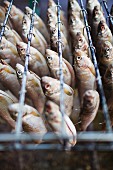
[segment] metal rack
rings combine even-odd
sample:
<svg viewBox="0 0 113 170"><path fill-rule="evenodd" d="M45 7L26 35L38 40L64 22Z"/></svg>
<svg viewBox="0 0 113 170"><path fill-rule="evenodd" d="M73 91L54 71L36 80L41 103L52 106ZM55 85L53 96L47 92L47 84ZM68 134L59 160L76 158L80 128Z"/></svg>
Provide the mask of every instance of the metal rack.
<svg viewBox="0 0 113 170"><path fill-rule="evenodd" d="M26 79L28 68L29 59L30 51L30 47L32 36L32 32L34 24L34 17L37 0L34 0L33 5L33 11L31 17L31 22L28 37L28 42L26 52L26 57L23 76L22 85L20 93L20 101L19 99L20 107L16 127L16 133L0 134L0 146L0 151L9 150L42 150L56 150L54 149L62 150L67 149L65 145L67 140L70 138L66 136L65 135L64 131L62 130L62 134L61 136L57 136L52 133L50 133L46 134L43 138L43 143L39 145L31 144L22 144L19 142L24 141L28 142L27 141L31 142L37 139L40 139L40 135L36 134L31 134L21 133L22 121L22 109L24 105L25 96L26 88ZM85 27L86 29L89 42L89 46L91 51L92 58L95 68L98 87L99 90L102 103L103 112L106 123L106 132L96 132L92 131L88 132L81 132L77 134L77 138L78 144L71 148L69 149L74 150L81 151L86 150L90 151L97 150L101 151L102 150L113 150L113 136L112 129L110 125L110 120L108 112L108 110L104 93L102 83L98 66L96 59L94 45L93 47L89 26L87 21L86 12L86 11L84 7L83 0L80 0L80 4L81 6L84 19ZM57 1L58 29L58 43L57 41L58 47L59 64L60 68L60 87L61 91L60 102L60 110L62 114L62 121L65 113L64 103L63 90L64 81L63 81L62 60L62 44L61 40L60 23L61 25L60 16L60 10L61 6L60 5L59 0ZM10 12L13 2L13 0L10 3L7 13L5 18L0 36L0 40L2 41L2 37L4 33L5 28ZM63 145L59 144L48 144L45 142L57 140L55 139L63 139L64 143ZM102 0L108 15L111 19L110 20L113 25L112 18L109 13L106 1ZM82 142L88 142L88 144L84 143L85 144L79 144ZM62 129L63 129L63 120L62 122Z"/></svg>

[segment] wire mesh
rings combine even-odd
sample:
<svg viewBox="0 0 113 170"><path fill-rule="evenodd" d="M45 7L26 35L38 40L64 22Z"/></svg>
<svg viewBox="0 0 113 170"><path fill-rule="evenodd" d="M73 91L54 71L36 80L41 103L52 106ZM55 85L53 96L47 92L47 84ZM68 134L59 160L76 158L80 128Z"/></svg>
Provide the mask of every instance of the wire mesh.
<svg viewBox="0 0 113 170"><path fill-rule="evenodd" d="M83 144L78 144L71 148L72 150L76 150L81 151L86 150L90 151L97 150L113 150L113 145L111 144L106 144L109 142L113 142L113 138L112 129L110 125L110 120L108 112L108 110L104 93L101 78L96 59L94 45L93 47L92 40L90 35L90 31L86 15L86 11L82 0L80 0L83 16L89 42L89 46L91 51L92 57L93 62L95 67L97 82L99 89L101 99L102 103L103 111L106 123L106 126L107 132L86 132L78 133L77 136L77 141L80 142L96 142L91 145L87 144L81 145ZM19 102L20 104L20 108L18 116L16 130L16 134L0 134L0 142L6 142L27 141L31 141L31 142L37 139L40 139L40 135L36 134L23 134L19 132L21 132L22 124L22 111L24 104L26 88L26 80L28 68L29 59L30 51L30 47L32 36L32 32L34 24L34 17L37 0L34 1L33 11L31 17L31 21L30 28L28 36L28 42L26 52L26 57L24 71L21 90L20 93L20 98ZM62 117L64 117L65 111L64 105L63 88L64 83L63 79L62 64L62 46L60 28L61 21L60 20L60 5L59 0L57 4L58 26L58 53L59 57L60 73L60 83L61 91L60 106L60 110L62 114ZM39 145L29 144L23 144L25 145L18 143L18 147L12 144L0 144L0 150L14 150L16 149L21 150L25 150L48 149L55 149L62 150L62 145L58 144L48 144L44 143ZM70 138L64 135L63 132L65 131L63 131L61 136L57 136L53 134L49 133L43 137L43 141L45 142L54 140L59 139L57 140L63 139L65 145L65 142ZM8 11L6 15L0 36L0 42L2 39L2 35L3 37L5 27L10 13L11 7L13 3L13 0L12 0L9 6ZM107 12L108 16L112 22L112 18L109 13L106 1L103 1L103 3ZM99 143L102 142L104 143Z"/></svg>

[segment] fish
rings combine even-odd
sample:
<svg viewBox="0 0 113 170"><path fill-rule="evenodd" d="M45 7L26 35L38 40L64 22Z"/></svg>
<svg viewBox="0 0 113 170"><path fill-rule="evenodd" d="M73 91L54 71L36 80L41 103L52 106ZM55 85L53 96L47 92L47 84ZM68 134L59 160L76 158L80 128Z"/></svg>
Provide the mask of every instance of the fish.
<svg viewBox="0 0 113 170"><path fill-rule="evenodd" d="M62 54L64 58L72 64L73 57L71 51L67 40L63 33L61 31L61 35L62 47ZM53 27L51 28L50 39L51 49L54 51L58 52L58 28L57 27Z"/></svg>
<svg viewBox="0 0 113 170"><path fill-rule="evenodd" d="M48 75L49 76L50 74L49 69L46 62L45 58L46 57L42 55L38 50L31 46L30 45L30 49L29 64L29 69L35 73L40 77ZM27 44L23 42L17 42L16 46L17 48L18 53L22 61L25 62L25 58L26 54Z"/></svg>
<svg viewBox="0 0 113 170"><path fill-rule="evenodd" d="M20 84L18 82L16 74L16 71L9 65L3 60L1 58L0 63L0 81L4 87L12 92L14 96L17 96L15 97L19 98Z"/></svg>
<svg viewBox="0 0 113 170"><path fill-rule="evenodd" d="M76 78L76 81L78 89L80 100L81 105L83 101L83 96L86 91L89 90L95 90L96 88L96 78L95 69L93 64L90 58L88 58L87 54L84 52L80 50L76 50L74 54L74 66Z"/></svg>
<svg viewBox="0 0 113 170"><path fill-rule="evenodd" d="M22 41L22 39L18 33L13 29L11 29L7 24L5 27L4 33L4 37L9 41L16 46L16 43ZM2 23L1 26L2 28Z"/></svg>
<svg viewBox="0 0 113 170"><path fill-rule="evenodd" d="M50 40L48 31L46 26L42 19L35 13L34 16L34 27L39 30L39 31L45 38L48 43L49 43ZM32 9L27 6L25 8L25 13L29 18L30 19L31 19L32 11Z"/></svg>
<svg viewBox="0 0 113 170"><path fill-rule="evenodd" d="M63 135L63 134L68 137L70 137L68 141L67 139L67 145L69 146L73 146L75 145L77 141L76 136L77 138L77 134L76 129L70 118L65 114L64 114L63 118L62 115L59 109L59 106L53 102L49 100L46 103L45 110L44 115L45 113L45 117L47 121L47 122L51 128L53 132L57 135ZM62 124L62 120L64 117L64 121L63 123L65 124ZM64 143L62 142L64 141L60 140L61 143Z"/></svg>
<svg viewBox="0 0 113 170"><path fill-rule="evenodd" d="M38 111L41 115L42 114L44 109L45 103L46 98L43 92L42 87L40 81L40 77L34 73L30 71L27 72L26 88L27 95L32 101L35 107ZM21 85L22 82L23 75L24 71L24 67L20 64L17 64L16 67L16 72L18 80Z"/></svg>
<svg viewBox="0 0 113 170"><path fill-rule="evenodd" d="M97 61L100 55L100 49L102 45L105 41L107 41L111 42L112 46L113 44L113 37L111 31L104 20L101 20L98 25L97 33L95 47L96 47Z"/></svg>
<svg viewBox="0 0 113 170"><path fill-rule="evenodd" d="M79 4L76 0L69 0L68 3L68 21L70 17L70 16L74 14L74 15L79 17L82 22L83 22L83 17L82 10Z"/></svg>
<svg viewBox="0 0 113 170"><path fill-rule="evenodd" d="M11 22L13 27L18 33L20 36L22 33L22 21L24 14L22 11L23 10L21 10L14 5L13 4L10 12L9 18ZM10 4L10 2L6 0L3 2L3 5L7 12L7 10Z"/></svg>
<svg viewBox="0 0 113 170"><path fill-rule="evenodd" d="M86 8L88 16L88 22L91 27L91 24L92 20L91 22L92 18L93 10L95 6L99 6L97 7L100 8L100 9L103 13L103 10L98 0L87 0L86 3Z"/></svg>
<svg viewBox="0 0 113 170"><path fill-rule="evenodd" d="M41 33L34 27L33 26L32 37L31 42L31 46L32 46L39 50L43 55L45 54L45 50L47 46L47 43L45 39ZM28 36L30 28L30 22L31 24L29 17L26 15L24 15L22 22L22 38L25 43L28 43Z"/></svg>
<svg viewBox="0 0 113 170"><path fill-rule="evenodd" d="M95 42L96 41L95 37L97 36L97 31L99 22L102 20L105 22L106 22L105 16L104 15L102 11L101 11L99 6L95 6L92 13L91 27L91 32L93 41Z"/></svg>
<svg viewBox="0 0 113 170"><path fill-rule="evenodd" d="M84 93L83 98L83 102L80 114L81 126L80 124L81 130L82 131L86 131L87 129L87 128L95 118L97 114L99 106L100 100L100 98L98 92L95 90L88 90Z"/></svg>
<svg viewBox="0 0 113 170"><path fill-rule="evenodd" d="M15 119L14 121L10 114L8 110L8 107L9 105L14 103L13 99L6 93L4 91L0 90L0 116L4 121L5 119L5 121L9 126L10 124L11 130L14 130L16 125Z"/></svg>
<svg viewBox="0 0 113 170"><path fill-rule="evenodd" d="M29 133L34 132L32 133L37 133L43 136L47 131L43 118L38 111L34 108L26 104L25 104L22 109L22 127L24 132L28 132ZM19 103L13 103L15 104L10 104L8 107L8 109L10 113L14 119L15 120L17 120L18 115L19 111L20 105ZM39 142L41 140L40 138Z"/></svg>
<svg viewBox="0 0 113 170"><path fill-rule="evenodd" d="M110 21L109 19L109 23L110 29L113 35L113 25ZM113 4L112 4L110 12L111 18L112 16L113 17L113 9ZM113 22L113 18L112 19Z"/></svg>
<svg viewBox="0 0 113 170"><path fill-rule="evenodd" d="M46 76L45 76L41 78L41 83L44 93L47 98L47 99L51 100L57 104L60 105L60 81L54 78ZM64 101L65 113L69 116L71 115L73 107L73 98L74 92L72 88L66 84L64 82Z"/></svg>
<svg viewBox="0 0 113 170"><path fill-rule="evenodd" d="M103 78L107 68L112 64L113 64L113 46L109 41L105 41L102 45L101 49L100 50L99 64L99 68L102 78Z"/></svg>
<svg viewBox="0 0 113 170"><path fill-rule="evenodd" d="M46 58L47 64L50 70L52 77L58 79L59 81L60 77L59 64L59 60L58 53L56 53L56 52L49 49L46 49ZM69 62L63 58L62 65L63 74L64 82L65 83L73 88L75 88L75 74L73 68Z"/></svg>
<svg viewBox="0 0 113 170"><path fill-rule="evenodd" d="M6 40L6 39L3 35L2 40L0 46L0 59L8 59L9 64L15 69L16 64L18 63L23 64L23 63L19 56L15 45L10 42L11 41Z"/></svg>

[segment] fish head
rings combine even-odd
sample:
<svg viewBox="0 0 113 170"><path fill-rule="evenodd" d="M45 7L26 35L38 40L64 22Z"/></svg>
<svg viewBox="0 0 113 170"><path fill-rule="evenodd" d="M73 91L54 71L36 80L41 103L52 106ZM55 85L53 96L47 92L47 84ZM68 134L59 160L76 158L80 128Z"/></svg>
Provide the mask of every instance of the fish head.
<svg viewBox="0 0 113 170"><path fill-rule="evenodd" d="M22 31L25 33L29 30L30 26L30 20L28 16L26 15L24 15L22 21Z"/></svg>
<svg viewBox="0 0 113 170"><path fill-rule="evenodd" d="M55 52L49 49L46 49L46 60L49 67L54 67L58 66L59 67L58 53Z"/></svg>
<svg viewBox="0 0 113 170"><path fill-rule="evenodd" d="M31 18L32 10L32 9L27 6L25 8L25 14L30 18Z"/></svg>
<svg viewBox="0 0 113 170"><path fill-rule="evenodd" d="M100 35L105 33L106 31L106 24L104 20L101 20L98 25L98 33L96 34Z"/></svg>
<svg viewBox="0 0 113 170"><path fill-rule="evenodd" d="M93 17L97 22L100 17L101 13L99 6L95 6L93 10Z"/></svg>
<svg viewBox="0 0 113 170"><path fill-rule="evenodd" d="M80 50L76 49L75 48L74 55L74 64L79 67L80 67L85 64L85 60L84 59L86 58L83 58L87 55L85 53Z"/></svg>
<svg viewBox="0 0 113 170"><path fill-rule="evenodd" d="M25 57L26 53L27 44L26 44L23 42L17 42L16 45L17 50L20 57L21 57L22 61L25 61Z"/></svg>
<svg viewBox="0 0 113 170"><path fill-rule="evenodd" d="M77 32L76 36L77 40L77 46L79 49L82 48L85 42L85 40L83 34L81 32Z"/></svg>
<svg viewBox="0 0 113 170"><path fill-rule="evenodd" d="M23 77L24 71L24 66L20 65L22 64L17 63L16 66L16 71L17 77L20 81Z"/></svg>
<svg viewBox="0 0 113 170"><path fill-rule="evenodd" d="M89 108L89 107L93 105L95 100L95 94L93 90L87 90L84 95L83 97L84 105Z"/></svg>
<svg viewBox="0 0 113 170"><path fill-rule="evenodd" d="M113 48L112 44L108 41L105 41L102 47L101 52L102 50L102 55L105 60L108 60L113 58Z"/></svg>

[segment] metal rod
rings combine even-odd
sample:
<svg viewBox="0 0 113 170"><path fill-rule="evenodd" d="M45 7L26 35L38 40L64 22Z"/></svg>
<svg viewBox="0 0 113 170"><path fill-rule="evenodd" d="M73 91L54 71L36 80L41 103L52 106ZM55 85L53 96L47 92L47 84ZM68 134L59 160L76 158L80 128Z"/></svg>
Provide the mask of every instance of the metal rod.
<svg viewBox="0 0 113 170"><path fill-rule="evenodd" d="M104 6L107 13L109 19L112 25L113 25L113 15L112 17L108 9L107 0L102 0L102 2Z"/></svg>
<svg viewBox="0 0 113 170"><path fill-rule="evenodd" d="M11 1L7 10L4 22L3 21L3 25L0 33L0 43L1 43L3 35L4 35L5 27L7 23L10 12L12 7L13 1L14 0L11 0Z"/></svg>
<svg viewBox="0 0 113 170"><path fill-rule="evenodd" d="M16 134L20 133L22 128L22 114L25 98L26 86L27 74L29 61L30 51L30 47L32 38L32 34L34 23L34 18L35 10L37 2L36 0L32 1L34 2L31 18L30 29L28 35L28 42L26 51L26 55L25 58L26 56L24 70L23 76L21 89L20 93L20 97L19 102L20 106L18 115L16 125Z"/></svg>
<svg viewBox="0 0 113 170"><path fill-rule="evenodd" d="M106 123L106 127L107 131L111 132L112 130L110 122L110 118L108 113L108 109L105 96L104 92L101 78L97 62L95 54L95 49L93 45L90 33L90 31L86 15L86 10L84 8L83 0L80 0L80 3L83 15L85 25L87 33L89 44L90 49L93 63L95 68L96 74L97 83L99 92L100 93L100 97L102 105L103 112Z"/></svg>
<svg viewBox="0 0 113 170"><path fill-rule="evenodd" d="M59 66L60 80L60 111L62 115L62 135L65 135L65 129L64 122L65 124L64 119L65 112L64 99L64 80L62 66L63 65L62 62L62 47L61 32L61 25L60 14L60 10L61 6L60 5L59 0L57 2L57 17L58 31L58 47L57 47L59 59ZM65 146L65 142L64 140L64 144Z"/></svg>

